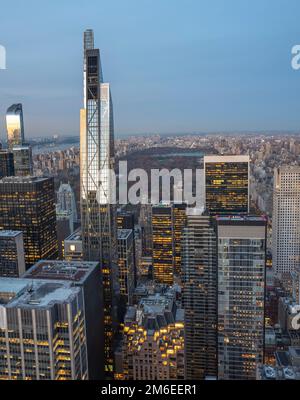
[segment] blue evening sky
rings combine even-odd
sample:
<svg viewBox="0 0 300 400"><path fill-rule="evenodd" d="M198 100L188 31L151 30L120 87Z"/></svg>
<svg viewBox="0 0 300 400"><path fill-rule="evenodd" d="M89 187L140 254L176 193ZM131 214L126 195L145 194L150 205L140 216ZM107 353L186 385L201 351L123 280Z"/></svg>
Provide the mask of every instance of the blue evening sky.
<svg viewBox="0 0 300 400"><path fill-rule="evenodd" d="M101 51L104 80L111 82L114 105L116 134L157 132L224 131L251 130L300 130L300 70L296 71L291 68L291 47L300 43L300 0L87 0L18 0L10 1L0 0L0 43L7 48L7 70L0 70L0 136L4 136L4 118L7 107L14 102L22 102L24 107L26 136L43 136L55 134L77 135L79 131L79 110L82 104L82 32L87 28L94 28L96 45Z"/></svg>

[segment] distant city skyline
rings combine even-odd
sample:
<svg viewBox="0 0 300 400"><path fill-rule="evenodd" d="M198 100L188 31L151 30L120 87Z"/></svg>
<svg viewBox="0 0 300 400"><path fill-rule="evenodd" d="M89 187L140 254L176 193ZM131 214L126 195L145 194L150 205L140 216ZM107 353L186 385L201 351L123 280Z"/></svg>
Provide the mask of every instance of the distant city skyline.
<svg viewBox="0 0 300 400"><path fill-rule="evenodd" d="M299 107L300 72L291 68L291 48L300 42L300 29L297 17L300 11L300 2L292 0L287 4L280 0L253 1L249 4L217 0L203 4L193 0L184 3L174 0L152 2L144 0L102 2L91 0L88 8L83 1L62 3L55 0L43 5L43 18L34 18L35 11L40 9L40 2L33 0L22 2L17 0L13 3L3 3L1 10L3 16L0 29L0 44L6 47L7 55L7 70L0 70L0 139L6 138L5 115L7 107L14 103L23 103L25 130L27 137L49 136L54 134L67 135L79 135L79 110L82 105L81 33L87 28L93 28L105 64L104 73L107 81L111 82L115 113L116 136L132 134L159 133L278 130L298 131L300 127ZM11 15L17 28L12 30Z"/></svg>

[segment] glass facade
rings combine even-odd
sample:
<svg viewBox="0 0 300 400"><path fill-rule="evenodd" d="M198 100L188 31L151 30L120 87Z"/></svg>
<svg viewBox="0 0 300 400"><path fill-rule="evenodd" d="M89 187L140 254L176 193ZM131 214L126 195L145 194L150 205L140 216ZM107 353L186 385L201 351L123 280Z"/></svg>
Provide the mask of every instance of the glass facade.
<svg viewBox="0 0 300 400"><path fill-rule="evenodd" d="M23 236L22 232L18 231L10 231L2 230L0 233L0 277L18 277L23 275L25 271L25 258Z"/></svg>
<svg viewBox="0 0 300 400"><path fill-rule="evenodd" d="M119 272L120 294L124 300L125 304L132 304L132 300L133 292L135 287L135 283L134 279L135 277L134 268L133 233L132 229L118 229L118 262Z"/></svg>
<svg viewBox="0 0 300 400"><path fill-rule="evenodd" d="M14 104L7 109L6 118L7 138L8 148L11 149L16 145L24 145L24 130L23 115L22 104L18 104Z"/></svg>
<svg viewBox="0 0 300 400"><path fill-rule="evenodd" d="M159 283L172 284L174 280L174 252L173 209L172 205L159 205L152 207L152 227L153 249L153 273L155 281Z"/></svg>
<svg viewBox="0 0 300 400"><path fill-rule="evenodd" d="M231 217L217 218L218 283L218 379L255 379L257 365L263 362L264 348L264 312L265 278L266 236L266 219L262 217Z"/></svg>
<svg viewBox="0 0 300 400"><path fill-rule="evenodd" d="M210 214L249 213L249 156L204 156L205 182L205 202L206 208Z"/></svg>
<svg viewBox="0 0 300 400"><path fill-rule="evenodd" d="M181 269L182 237L183 230L185 226L187 218L186 214L187 204L185 203L174 203L173 206L174 228L174 242L175 260L174 258L175 266L174 271L177 276L181 277L182 273Z"/></svg>
<svg viewBox="0 0 300 400"><path fill-rule="evenodd" d="M11 229L23 232L25 253L26 268L28 268L41 259L52 259L57 257L58 248L56 228L55 198L53 178L21 177L8 177L0 180L0 229L9 230Z"/></svg>
<svg viewBox="0 0 300 400"><path fill-rule="evenodd" d="M183 306L185 310L185 341L186 379L198 379L212 378L217 376L217 273L216 238L214 228L212 224L211 217L203 215L188 215L187 220L187 226L183 231L182 254Z"/></svg>
<svg viewBox="0 0 300 400"><path fill-rule="evenodd" d="M111 191L113 190L110 171L114 169L113 111L109 83L103 83L99 49L94 49L93 32L89 30L84 33L84 107L81 111L80 146L81 219L82 227L83 253L84 260L101 262L103 281L104 303L105 347L105 356L106 360L105 369L108 374L113 374L113 349L114 333L116 329L116 319L115 315L116 307L116 297L118 290L117 261L117 243L115 213L115 208L111 203Z"/></svg>
<svg viewBox="0 0 300 400"><path fill-rule="evenodd" d="M4 150L0 150L0 179L4 177L10 176L14 176L15 172L14 167L14 157L12 152Z"/></svg>
<svg viewBox="0 0 300 400"><path fill-rule="evenodd" d="M29 176L33 174L33 169L32 150L30 146L14 146L12 150L14 161L14 167L15 175L18 176Z"/></svg>

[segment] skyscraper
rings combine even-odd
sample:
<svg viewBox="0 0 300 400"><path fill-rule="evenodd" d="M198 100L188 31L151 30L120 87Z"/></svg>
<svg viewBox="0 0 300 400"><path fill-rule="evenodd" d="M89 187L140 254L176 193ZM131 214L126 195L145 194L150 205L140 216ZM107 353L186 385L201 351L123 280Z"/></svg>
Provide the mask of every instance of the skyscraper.
<svg viewBox="0 0 300 400"><path fill-rule="evenodd" d="M279 277L285 279L292 272L299 270L300 264L300 166L282 166L274 170L273 212L272 217L272 246L273 266L274 270Z"/></svg>
<svg viewBox="0 0 300 400"><path fill-rule="evenodd" d="M257 365L263 362L264 350L264 313L265 279L266 235L266 217L252 216L222 216L216 217L217 231L218 277L217 285L218 295L218 379L255 379Z"/></svg>
<svg viewBox="0 0 300 400"><path fill-rule="evenodd" d="M0 230L0 277L19 277L23 275L25 271L25 258L23 236L22 231Z"/></svg>
<svg viewBox="0 0 300 400"><path fill-rule="evenodd" d="M72 282L72 285L82 288L84 302L85 328L85 332L80 333L86 335L87 348L88 372L89 379L103 379L104 372L103 351L104 347L103 322L103 301L99 287L101 287L101 273L98 263L94 262L73 261L71 262L52 260L42 260L37 263L28 270L23 277L32 280L45 280L50 282L54 281Z"/></svg>
<svg viewBox="0 0 300 400"><path fill-rule="evenodd" d="M121 208L117 210L117 228L120 229L128 229L132 230L133 238L133 261L134 267L133 272L134 286L138 285L137 284L137 258L138 256L136 250L136 243L138 242L137 233L135 227L135 218L134 213L130 211L124 210Z"/></svg>
<svg viewBox="0 0 300 400"><path fill-rule="evenodd" d="M59 259L63 259L64 255L64 242L66 238L70 236L73 231L73 217L70 211L58 211L56 208L56 225L58 244L58 255Z"/></svg>
<svg viewBox="0 0 300 400"><path fill-rule="evenodd" d="M23 177L7 177L0 180L0 229L23 231L25 254L26 269L41 259L52 259L57 257L57 245L56 224L54 186L53 178Z"/></svg>
<svg viewBox="0 0 300 400"><path fill-rule="evenodd" d="M109 83L103 83L99 49L94 49L94 38L93 31L87 30L84 34L84 104L80 114L80 173L81 195L81 214L83 249L84 260L100 262L103 277L104 303L105 341L105 357L106 363L105 367L107 374L113 373L113 349L114 333L116 329L115 304L118 292L117 259L117 245L115 208L111 203L111 198L113 187L110 170L114 170L114 135L112 102Z"/></svg>
<svg viewBox="0 0 300 400"><path fill-rule="evenodd" d="M144 256L148 257L152 256L152 206L149 202L149 204L141 204L140 207L139 224L141 228L142 252L142 256Z"/></svg>
<svg viewBox="0 0 300 400"><path fill-rule="evenodd" d="M175 266L174 268L174 272L178 277L182 276L181 264L182 244L182 238L183 230L185 226L187 218L187 203L178 203L174 202L173 205L174 238L174 250L175 254L174 259Z"/></svg>
<svg viewBox="0 0 300 400"><path fill-rule="evenodd" d="M174 280L174 231L173 208L172 204L160 204L152 207L152 227L153 249L153 273L155 281L159 283L173 284Z"/></svg>
<svg viewBox="0 0 300 400"><path fill-rule="evenodd" d="M18 103L19 104L14 104L10 106L7 110L6 117L7 139L8 147L11 151L15 145L24 145L24 130L23 115L22 104Z"/></svg>
<svg viewBox="0 0 300 400"><path fill-rule="evenodd" d="M217 376L217 268L216 245L216 237L212 221L212 217L205 215L189 214L187 217L187 225L183 232L182 249L182 272L183 294L183 307L185 310L185 361L186 379L198 379L212 378Z"/></svg>
<svg viewBox="0 0 300 400"><path fill-rule="evenodd" d="M0 355L0 380L71 380L88 379L87 348L85 321L85 314L82 288L69 281L53 280L49 281L39 279L33 280L18 278L0 278L0 308L1 312L0 325L1 350Z"/></svg>
<svg viewBox="0 0 300 400"><path fill-rule="evenodd" d="M15 175L18 176L29 176L33 174L33 168L32 151L31 146L27 145L15 145L12 149L14 161L14 165Z"/></svg>
<svg viewBox="0 0 300 400"><path fill-rule="evenodd" d="M32 175L33 169L32 155L32 151L31 147L25 143L25 137L24 128L23 113L22 104L18 103L19 104L14 104L7 109L6 117L7 139L8 149L13 153L14 163L14 174L17 176L27 176Z"/></svg>
<svg viewBox="0 0 300 400"><path fill-rule="evenodd" d="M58 239L59 257L63 259L63 252L64 240L74 232L75 221L77 223L77 212L76 205L75 196L70 184L61 183L59 189L57 193L56 214L57 222L57 233Z"/></svg>
<svg viewBox="0 0 300 400"><path fill-rule="evenodd" d="M10 176L14 176L15 172L14 167L14 158L13 153L8 150L0 150L0 179L2 179L4 177Z"/></svg>
<svg viewBox="0 0 300 400"><path fill-rule="evenodd" d="M249 156L229 155L231 156L204 156L205 190L205 207L210 214L220 214L249 213Z"/></svg>
<svg viewBox="0 0 300 400"><path fill-rule="evenodd" d="M77 222L77 212L75 196L74 192L70 184L62 183L61 182L59 189L57 193L57 202L56 207L57 213L59 216L61 212L62 213L66 212L71 215L70 228L71 232L73 232L74 228L74 223Z"/></svg>
<svg viewBox="0 0 300 400"><path fill-rule="evenodd" d="M118 261L119 273L120 291L120 295L123 297L125 304L132 304L132 298L135 285L134 260L134 256L133 245L134 245L133 230L129 229L118 229Z"/></svg>
<svg viewBox="0 0 300 400"><path fill-rule="evenodd" d="M150 295L141 299L137 307L129 306L125 317L123 343L116 355L120 365L119 378L125 379L144 380L176 380L185 378L184 371L184 311L176 301L176 289L172 287L167 289L161 288L162 290L154 295Z"/></svg>

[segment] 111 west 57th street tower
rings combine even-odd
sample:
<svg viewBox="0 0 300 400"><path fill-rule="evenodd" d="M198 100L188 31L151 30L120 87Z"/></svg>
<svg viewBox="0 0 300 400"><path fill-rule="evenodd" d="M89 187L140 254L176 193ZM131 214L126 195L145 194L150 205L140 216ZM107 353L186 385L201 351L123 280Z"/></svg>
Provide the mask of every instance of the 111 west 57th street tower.
<svg viewBox="0 0 300 400"><path fill-rule="evenodd" d="M105 371L107 375L113 374L113 350L114 334L116 329L115 306L114 302L118 295L117 278L117 262L116 258L117 252L116 225L116 216L114 207L110 204L111 184L109 171L114 168L114 152L113 111L109 83L103 83L102 72L99 49L94 49L94 36L92 30L86 30L84 34L84 105L80 115L80 164L81 210L83 249L83 256L86 261L99 261L102 274L103 288L98 288L103 291L104 298L105 360Z"/></svg>

